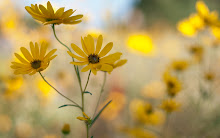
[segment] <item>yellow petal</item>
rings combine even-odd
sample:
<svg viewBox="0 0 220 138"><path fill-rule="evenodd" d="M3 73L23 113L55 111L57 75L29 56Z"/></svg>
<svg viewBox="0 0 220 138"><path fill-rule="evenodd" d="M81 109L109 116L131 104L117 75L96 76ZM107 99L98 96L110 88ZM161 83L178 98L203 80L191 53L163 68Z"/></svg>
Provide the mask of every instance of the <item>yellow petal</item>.
<svg viewBox="0 0 220 138"><path fill-rule="evenodd" d="M84 112L83 111L83 115L87 118L89 119L91 117L87 117L89 116Z"/></svg>
<svg viewBox="0 0 220 138"><path fill-rule="evenodd" d="M86 58L87 56L79 47L72 43L71 46L74 51L81 56Z"/></svg>
<svg viewBox="0 0 220 138"><path fill-rule="evenodd" d="M112 49L113 45L113 43L111 42L107 44L102 50L99 54L99 57L103 57L104 56Z"/></svg>
<svg viewBox="0 0 220 138"><path fill-rule="evenodd" d="M83 61L88 61L88 59L86 58L84 58L77 56L69 51L66 52L72 57L78 60Z"/></svg>
<svg viewBox="0 0 220 138"><path fill-rule="evenodd" d="M113 68L112 66L107 64L103 64L100 69L100 70L108 72L110 72L114 69Z"/></svg>
<svg viewBox="0 0 220 138"><path fill-rule="evenodd" d="M95 75L97 74L97 70L93 68L91 68L92 73Z"/></svg>
<svg viewBox="0 0 220 138"><path fill-rule="evenodd" d="M54 11L52 6L49 0L47 3L47 8L49 12L52 16L54 15Z"/></svg>
<svg viewBox="0 0 220 138"><path fill-rule="evenodd" d="M66 18L72 15L74 12L72 9L68 9L70 10L65 11L61 17L62 18Z"/></svg>
<svg viewBox="0 0 220 138"><path fill-rule="evenodd" d="M102 35L99 35L97 42L95 54L98 54L100 52L102 45L103 39Z"/></svg>
<svg viewBox="0 0 220 138"><path fill-rule="evenodd" d="M86 121L89 120L83 117L78 117L76 118L82 121Z"/></svg>
<svg viewBox="0 0 220 138"><path fill-rule="evenodd" d="M42 5L40 3L39 8L43 14L47 15L48 17L50 15L49 11Z"/></svg>
<svg viewBox="0 0 220 138"><path fill-rule="evenodd" d="M82 68L81 72L85 72L91 69L92 65L91 67L91 64L88 65L83 68Z"/></svg>
<svg viewBox="0 0 220 138"><path fill-rule="evenodd" d="M29 64L26 60L19 55L20 54L15 53L15 55L19 60L20 61L25 64Z"/></svg>
<svg viewBox="0 0 220 138"><path fill-rule="evenodd" d="M64 21L57 19L59 20L46 21L48 22L44 23L44 25L53 24L60 24Z"/></svg>
<svg viewBox="0 0 220 138"><path fill-rule="evenodd" d="M30 45L31 53L34 59L36 59L35 48L33 42L30 42Z"/></svg>
<svg viewBox="0 0 220 138"><path fill-rule="evenodd" d="M64 7L60 8L56 11L55 16L58 18L62 16L64 12Z"/></svg>
<svg viewBox="0 0 220 138"><path fill-rule="evenodd" d="M202 16L207 16L209 13L209 9L208 8L203 1L197 1L196 4L196 8L198 13Z"/></svg>
<svg viewBox="0 0 220 138"><path fill-rule="evenodd" d="M46 53L46 52L48 45L44 43L41 44L40 53L40 57L38 58L43 59Z"/></svg>
<svg viewBox="0 0 220 138"><path fill-rule="evenodd" d="M74 21L70 20L72 21L66 21L68 22L63 21L63 24L77 24L83 22L80 20Z"/></svg>
<svg viewBox="0 0 220 138"><path fill-rule="evenodd" d="M25 58L26 58L30 63L33 59L31 55L27 49L23 47L20 48L20 49Z"/></svg>
<svg viewBox="0 0 220 138"><path fill-rule="evenodd" d="M39 59L39 47L37 42L35 42L35 51L36 59Z"/></svg>
<svg viewBox="0 0 220 138"><path fill-rule="evenodd" d="M91 51L89 52L94 53L94 40L91 35L88 35L87 38L88 38L88 42L90 45L90 47Z"/></svg>
<svg viewBox="0 0 220 138"><path fill-rule="evenodd" d="M113 66L114 68L119 67L127 63L127 62L126 58L125 60L121 60L119 61Z"/></svg>
<svg viewBox="0 0 220 138"><path fill-rule="evenodd" d="M77 16L72 16L64 19L64 22L74 21L82 18L84 16L82 15L75 15Z"/></svg>
<svg viewBox="0 0 220 138"><path fill-rule="evenodd" d="M87 62L70 62L70 64L79 65L85 65L89 63Z"/></svg>
<svg viewBox="0 0 220 138"><path fill-rule="evenodd" d="M50 58L57 50L58 49L54 49L50 51L44 58L45 60Z"/></svg>
<svg viewBox="0 0 220 138"><path fill-rule="evenodd" d="M81 42L83 50L88 56L89 54L89 53L87 49L84 41L82 37L81 38Z"/></svg>
<svg viewBox="0 0 220 138"><path fill-rule="evenodd" d="M49 61L50 59L50 61L54 59L57 55L53 55L55 56L50 57Z"/></svg>
<svg viewBox="0 0 220 138"><path fill-rule="evenodd" d="M119 60L121 55L123 54L119 52L116 52L116 53L108 55L109 56L103 57L104 58L100 59L100 62L101 64L106 63L113 63L118 60Z"/></svg>

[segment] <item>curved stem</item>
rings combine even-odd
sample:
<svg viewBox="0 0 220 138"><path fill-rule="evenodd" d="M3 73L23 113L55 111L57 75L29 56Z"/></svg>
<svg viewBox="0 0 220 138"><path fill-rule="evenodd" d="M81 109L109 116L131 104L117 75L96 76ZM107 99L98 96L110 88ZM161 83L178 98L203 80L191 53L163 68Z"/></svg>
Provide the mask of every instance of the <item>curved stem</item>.
<svg viewBox="0 0 220 138"><path fill-rule="evenodd" d="M65 98L76 105L81 109L83 108L81 107L75 102L64 95L60 92L53 86L47 81L41 73L40 71L39 73L40 75L45 82L51 87L59 94L63 97Z"/></svg>
<svg viewBox="0 0 220 138"><path fill-rule="evenodd" d="M85 87L83 92L85 92L86 89L90 78L91 72L91 71L90 69L89 73Z"/></svg>
<svg viewBox="0 0 220 138"><path fill-rule="evenodd" d="M96 112L101 98L100 98L104 90L104 88L106 81L107 76L107 72L104 73L104 78L103 82L99 96L97 104L94 112L93 117L94 117Z"/></svg>

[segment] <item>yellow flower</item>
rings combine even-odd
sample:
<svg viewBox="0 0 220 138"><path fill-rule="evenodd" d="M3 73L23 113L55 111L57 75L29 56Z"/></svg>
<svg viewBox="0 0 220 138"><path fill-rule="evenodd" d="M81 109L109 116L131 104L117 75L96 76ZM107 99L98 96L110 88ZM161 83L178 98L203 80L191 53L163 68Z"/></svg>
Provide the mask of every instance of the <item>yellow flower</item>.
<svg viewBox="0 0 220 138"><path fill-rule="evenodd" d="M62 133L66 135L68 135L70 132L70 125L68 124L64 124L64 125L62 129Z"/></svg>
<svg viewBox="0 0 220 138"><path fill-rule="evenodd" d="M80 61L81 62L70 62L71 64L78 65L87 65L80 71L85 72L91 69L92 73L96 75L97 74L97 70L103 70L101 71L111 72L113 69L114 68L110 65L108 64L111 64L120 59L120 55L121 57L122 53L118 52L111 54L107 56L106 55L112 48L113 47L113 43L111 42L109 43L101 50L103 39L102 35L99 36L97 41L96 50L94 44L94 40L91 35L86 36L88 37L84 37L84 41L81 37L81 41L83 50L83 52L79 47L72 43L71 46L74 51L81 56L78 56L68 51L68 54L72 57Z"/></svg>
<svg viewBox="0 0 220 138"><path fill-rule="evenodd" d="M134 136L136 138L156 138L156 136L152 133L149 131L145 130L142 128L132 128L126 127L123 127L119 128L120 131L132 136Z"/></svg>
<svg viewBox="0 0 220 138"><path fill-rule="evenodd" d="M213 81L215 78L215 74L212 72L206 72L204 75L204 79L208 81Z"/></svg>
<svg viewBox="0 0 220 138"><path fill-rule="evenodd" d="M42 44L40 48L39 49L38 43L35 43L35 47L33 43L34 42L30 42L30 44L31 54L26 48L22 47L20 49L25 58L25 59L20 55L16 53L15 54L16 58L21 62L12 62L11 68L14 69L15 69L14 74L18 75L19 74L27 74L32 75L38 72L42 71L48 67L50 61L56 57L58 55L53 55L56 51L56 49L51 50L47 55L46 53L47 47L48 46L43 43Z"/></svg>
<svg viewBox="0 0 220 138"><path fill-rule="evenodd" d="M188 61L184 60L175 60L177 61L173 61L171 65L173 67L171 68L175 70L176 71L180 71L178 72L183 71L187 69L189 65Z"/></svg>
<svg viewBox="0 0 220 138"><path fill-rule="evenodd" d="M194 59L198 62L202 61L203 57L204 51L203 47L199 45L194 45L190 47L189 50L189 51L192 55Z"/></svg>
<svg viewBox="0 0 220 138"><path fill-rule="evenodd" d="M205 24L209 26L214 26L212 25L217 26L218 26L220 25L218 19L218 13L216 11L210 12L208 8L203 1L197 1L196 4L196 9L199 16L203 19Z"/></svg>
<svg viewBox="0 0 220 138"><path fill-rule="evenodd" d="M164 117L162 113L154 109L150 103L142 101L143 100L139 100L135 99L137 100L133 100L130 105L130 108L132 115L139 123L154 125L159 125L163 123L164 119Z"/></svg>
<svg viewBox="0 0 220 138"><path fill-rule="evenodd" d="M166 99L168 100L164 100L161 105L161 108L168 113L171 113L178 110L180 106L180 104L179 103L172 99Z"/></svg>
<svg viewBox="0 0 220 138"><path fill-rule="evenodd" d="M51 24L56 24L58 25L63 23L64 24L77 24L81 22L82 21L78 19L80 19L84 16L82 15L70 16L76 11L74 11L71 9L68 10L64 12L64 7L60 8L55 12L50 2L48 0L47 5L47 7L44 7L44 6L40 4L39 7L36 3L35 5L31 4L31 6L26 6L25 8L30 15L35 19L42 22L44 25Z"/></svg>
<svg viewBox="0 0 220 138"><path fill-rule="evenodd" d="M164 75L164 81L166 85L167 89L167 92L169 96L174 97L177 93L181 91L181 83L177 78L172 76L168 73L166 72Z"/></svg>
<svg viewBox="0 0 220 138"><path fill-rule="evenodd" d="M132 50L134 52L138 52L138 54L146 55L150 55L150 56L155 54L155 48L151 39L148 35L140 34L136 34L129 36L129 37L127 41L127 44L130 50Z"/></svg>
<svg viewBox="0 0 220 138"><path fill-rule="evenodd" d="M80 119L78 120L84 121L89 124L91 123L91 119L84 111L83 113L84 117L77 117L77 119Z"/></svg>

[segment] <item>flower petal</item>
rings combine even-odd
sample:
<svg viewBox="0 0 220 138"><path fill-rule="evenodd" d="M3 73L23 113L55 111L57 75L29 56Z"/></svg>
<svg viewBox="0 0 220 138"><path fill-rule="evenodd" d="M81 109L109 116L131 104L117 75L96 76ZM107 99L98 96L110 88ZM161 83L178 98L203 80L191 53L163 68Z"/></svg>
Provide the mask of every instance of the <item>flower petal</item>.
<svg viewBox="0 0 220 138"><path fill-rule="evenodd" d="M42 60L44 57L45 56L48 45L44 43L42 43L41 46L40 50L40 54L39 58Z"/></svg>
<svg viewBox="0 0 220 138"><path fill-rule="evenodd" d="M74 51L78 54L83 57L87 57L87 56L79 47L72 43L71 46Z"/></svg>
<svg viewBox="0 0 220 138"><path fill-rule="evenodd" d="M87 49L84 41L82 37L81 38L81 42L83 50L88 56L89 54L89 53Z"/></svg>
<svg viewBox="0 0 220 138"><path fill-rule="evenodd" d="M109 56L104 57L101 59L100 60L101 65L102 64L107 63L113 63L118 60L119 60L121 55L123 54L119 52L116 52L116 53L108 55Z"/></svg>
<svg viewBox="0 0 220 138"><path fill-rule="evenodd" d="M55 16L58 18L62 16L64 12L64 8L65 9L63 6L62 8L60 8L56 11Z"/></svg>
<svg viewBox="0 0 220 138"><path fill-rule="evenodd" d="M91 69L92 65L90 64L81 69L81 72L85 72Z"/></svg>
<svg viewBox="0 0 220 138"><path fill-rule="evenodd" d="M30 63L33 59L31 55L27 49L23 47L20 48L20 49L25 58L26 58Z"/></svg>
<svg viewBox="0 0 220 138"><path fill-rule="evenodd" d="M54 11L52 6L49 0L47 3L47 8L49 12L52 16L54 15Z"/></svg>
<svg viewBox="0 0 220 138"><path fill-rule="evenodd" d="M66 52L72 57L78 60L83 61L88 61L88 59L86 58L84 58L77 56L69 51Z"/></svg>
<svg viewBox="0 0 220 138"><path fill-rule="evenodd" d="M100 52L102 45L103 39L102 35L99 35L97 42L95 54L98 54Z"/></svg>
<svg viewBox="0 0 220 138"><path fill-rule="evenodd" d="M50 58L57 50L58 49L54 49L50 51L44 58L44 60L46 60Z"/></svg>
<svg viewBox="0 0 220 138"><path fill-rule="evenodd" d="M25 64L29 64L29 62L28 62L18 54L16 53L14 53L17 58L18 59L20 59L18 60Z"/></svg>
<svg viewBox="0 0 220 138"><path fill-rule="evenodd" d="M79 65L85 65L89 63L87 62L70 62L70 64Z"/></svg>
<svg viewBox="0 0 220 138"><path fill-rule="evenodd" d="M102 64L101 68L100 69L100 70L108 72L111 72L113 69L114 68L110 65L106 64Z"/></svg>
<svg viewBox="0 0 220 138"><path fill-rule="evenodd" d="M107 44L102 50L99 54L99 57L103 57L104 56L112 49L113 45L113 43L111 42Z"/></svg>

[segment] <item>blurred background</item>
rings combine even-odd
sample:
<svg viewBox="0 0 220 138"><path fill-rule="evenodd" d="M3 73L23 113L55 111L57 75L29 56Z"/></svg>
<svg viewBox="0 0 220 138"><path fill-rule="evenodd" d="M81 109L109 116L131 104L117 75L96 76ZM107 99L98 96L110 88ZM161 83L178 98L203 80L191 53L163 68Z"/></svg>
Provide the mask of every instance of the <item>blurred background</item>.
<svg viewBox="0 0 220 138"><path fill-rule="evenodd" d="M96 39L102 33L105 45L109 42L115 43L112 52L119 51L123 53L122 59L129 60L126 64L107 75L107 80L101 100L100 108L110 100L114 100L103 113L91 130L91 135L95 138L121 138L184 137L210 137L215 138L220 137L220 116L219 103L220 61L219 55L220 33L219 26L212 26L203 24L193 15L198 12L195 7L197 0L137 0L71 0L50 0L54 8L65 7L65 10L72 9L77 11L73 14L84 14L82 23L75 25L56 25L56 32L61 41L70 46L71 42L81 47L80 38L90 33ZM20 46L29 49L29 42L46 42L50 49L56 48L58 57L53 60L48 68L42 72L46 79L64 94L81 104L80 91L75 73L70 63L71 59L66 49L59 44L53 35L50 25L43 25L32 18L26 11L24 7L33 4L41 4L46 5L47 0L2 0L0 4L0 64L0 138L59 138L63 137L76 138L85 137L85 127L82 121L75 119L82 114L77 108L72 107L58 108L60 106L68 103L43 81L38 74L32 76L26 75L14 75L10 65L15 59L14 53L20 53ZM87 89L93 94L85 96L86 100L85 107L86 113L92 117L96 106L103 79L104 73L99 71L96 76L92 75ZM209 7L209 10L218 12L220 1L216 0L205 0L205 4ZM71 132L66 137L61 131L65 123L70 124ZM84 87L88 73L81 73ZM167 99L173 102L164 103Z"/></svg>

